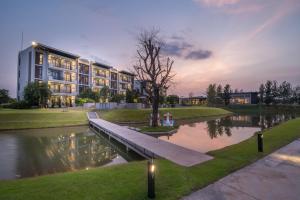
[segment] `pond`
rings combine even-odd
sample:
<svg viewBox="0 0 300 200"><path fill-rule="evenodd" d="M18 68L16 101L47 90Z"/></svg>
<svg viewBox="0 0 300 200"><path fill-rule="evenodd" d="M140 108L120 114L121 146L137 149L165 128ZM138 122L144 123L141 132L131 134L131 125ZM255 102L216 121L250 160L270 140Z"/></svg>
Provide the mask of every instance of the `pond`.
<svg viewBox="0 0 300 200"><path fill-rule="evenodd" d="M112 140L110 140L103 135L99 134L97 135L85 126L78 127L58 128L38 129L11 131L5 131L0 133L0 179L12 179L29 177L60 172L73 171L81 169L85 169L87 170L94 167L105 166L129 162L129 161L143 159L132 151L127 152L125 147Z"/></svg>
<svg viewBox="0 0 300 200"><path fill-rule="evenodd" d="M159 138L166 141L191 149L201 152L205 153L210 151L220 149L224 147L238 143L251 137L255 132L260 131L264 129L269 128L282 122L291 119L296 116L293 114L269 114L263 115L257 114L255 115L235 115L222 117L204 121L190 123L190 122L180 125L178 129L174 134L167 136L160 136Z"/></svg>

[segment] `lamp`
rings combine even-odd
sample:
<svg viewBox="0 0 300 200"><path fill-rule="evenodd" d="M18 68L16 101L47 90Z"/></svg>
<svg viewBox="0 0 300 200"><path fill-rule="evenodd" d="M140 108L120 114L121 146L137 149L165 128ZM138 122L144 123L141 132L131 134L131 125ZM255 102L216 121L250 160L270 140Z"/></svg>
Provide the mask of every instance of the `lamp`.
<svg viewBox="0 0 300 200"><path fill-rule="evenodd" d="M153 159L149 160L148 161L148 197L153 199L154 197L155 199L155 166L153 160Z"/></svg>
<svg viewBox="0 0 300 200"><path fill-rule="evenodd" d="M263 152L263 133L262 132L258 132L257 135L258 150L258 152Z"/></svg>

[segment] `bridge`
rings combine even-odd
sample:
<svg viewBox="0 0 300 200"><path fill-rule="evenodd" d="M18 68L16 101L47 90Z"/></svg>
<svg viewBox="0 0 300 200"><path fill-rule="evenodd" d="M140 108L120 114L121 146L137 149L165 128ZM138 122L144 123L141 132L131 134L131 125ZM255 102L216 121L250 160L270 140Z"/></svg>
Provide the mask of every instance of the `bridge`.
<svg viewBox="0 0 300 200"><path fill-rule="evenodd" d="M126 146L126 147L147 158L163 158L182 166L188 167L202 163L211 159L214 158L203 153L199 152L179 146L175 144L164 141L136 131L123 126L118 125L99 118L96 112L92 112L87 113L90 126L96 131L104 133Z"/></svg>

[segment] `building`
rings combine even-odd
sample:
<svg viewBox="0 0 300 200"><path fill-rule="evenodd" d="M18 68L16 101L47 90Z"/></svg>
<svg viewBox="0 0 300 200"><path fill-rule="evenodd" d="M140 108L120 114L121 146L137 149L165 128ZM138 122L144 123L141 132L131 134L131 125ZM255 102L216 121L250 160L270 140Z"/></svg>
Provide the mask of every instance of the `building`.
<svg viewBox="0 0 300 200"><path fill-rule="evenodd" d="M184 105L202 105L207 103L207 98L203 96L196 96L194 97L180 97L179 100L179 104Z"/></svg>
<svg viewBox="0 0 300 200"><path fill-rule="evenodd" d="M134 74L124 71L119 71L111 66L96 62L93 62L85 59L81 59L80 56L67 52L39 43L33 42L31 46L19 52L18 59L17 96L18 100L22 100L25 86L30 82L47 82L52 92L52 95L49 101L49 106L54 106L58 105L67 106L75 106L75 97L89 88L95 91L99 92L103 86L108 86L110 89L111 95L118 94L126 94L127 89L132 90L134 82Z"/></svg>
<svg viewBox="0 0 300 200"><path fill-rule="evenodd" d="M231 93L230 95L231 99L230 100L230 104L257 104L259 102L258 93L259 92L241 92L237 93Z"/></svg>

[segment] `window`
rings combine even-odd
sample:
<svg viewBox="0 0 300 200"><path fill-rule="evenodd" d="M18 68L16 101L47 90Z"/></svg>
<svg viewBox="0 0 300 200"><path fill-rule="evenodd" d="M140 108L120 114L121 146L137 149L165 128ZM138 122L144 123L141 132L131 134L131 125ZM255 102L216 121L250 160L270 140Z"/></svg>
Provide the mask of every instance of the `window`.
<svg viewBox="0 0 300 200"><path fill-rule="evenodd" d="M117 73L112 72L111 75L111 80L115 80L116 82L117 78Z"/></svg>
<svg viewBox="0 0 300 200"><path fill-rule="evenodd" d="M64 80L67 81L71 82L72 81L71 74L67 73L65 73L64 76Z"/></svg>
<svg viewBox="0 0 300 200"><path fill-rule="evenodd" d="M89 66L84 64L81 64L80 62L79 67L79 73L85 74L89 74Z"/></svg>
<svg viewBox="0 0 300 200"><path fill-rule="evenodd" d="M61 80L61 72L56 70L51 70L49 71L52 78L57 80Z"/></svg>
<svg viewBox="0 0 300 200"><path fill-rule="evenodd" d="M42 66L40 66L36 65L35 68L35 78L38 79L42 79Z"/></svg>
<svg viewBox="0 0 300 200"><path fill-rule="evenodd" d="M65 85L65 93L71 93L71 85Z"/></svg>
<svg viewBox="0 0 300 200"><path fill-rule="evenodd" d="M88 85L89 83L89 77L86 75L79 74L79 84L81 84Z"/></svg>
<svg viewBox="0 0 300 200"><path fill-rule="evenodd" d="M35 57L35 64L39 65L43 65L43 54L39 52L36 52Z"/></svg>

